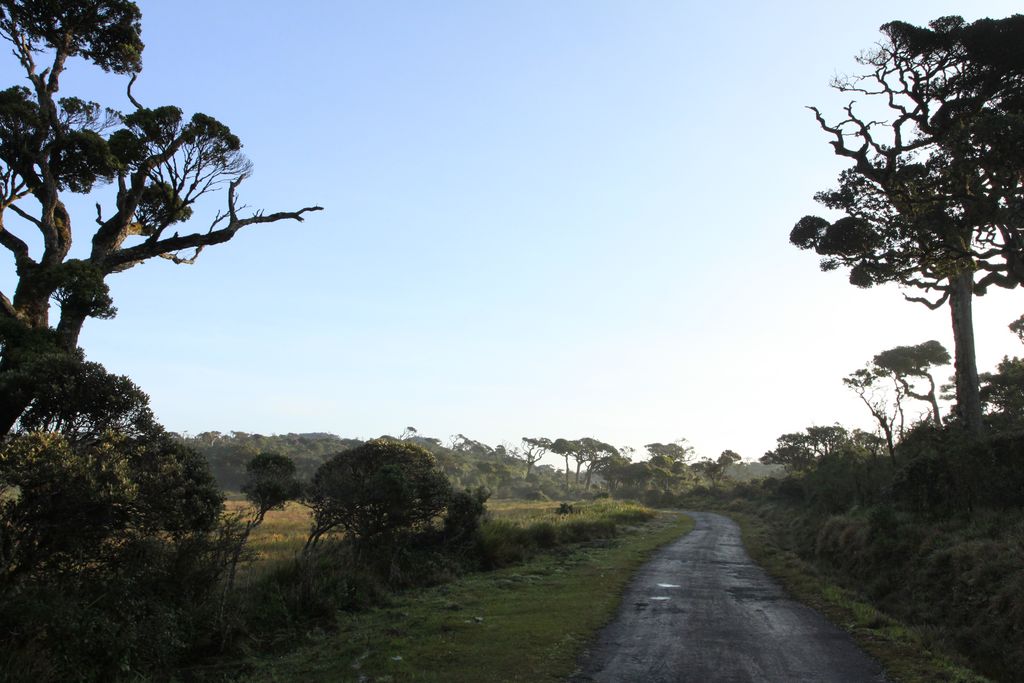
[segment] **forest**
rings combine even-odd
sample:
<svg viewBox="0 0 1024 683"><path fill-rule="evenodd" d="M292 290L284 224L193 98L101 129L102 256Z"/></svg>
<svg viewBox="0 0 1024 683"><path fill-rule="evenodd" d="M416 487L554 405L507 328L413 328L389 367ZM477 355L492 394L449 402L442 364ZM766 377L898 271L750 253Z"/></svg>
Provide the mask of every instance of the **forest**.
<svg viewBox="0 0 1024 683"><path fill-rule="evenodd" d="M812 107L818 127L847 168L815 197L826 215L796 219L788 242L819 257L822 271L846 271L854 288L899 285L908 303L948 314L954 345L926 339L850 360L851 373L835 379L863 409L863 425L817 424L780 436L765 454L699 453L685 438L633 447L584 436L549 433L491 445L462 434L431 436L413 427L367 439L320 432L265 435L238 431L177 433L159 423L144 387L90 359L78 342L85 322L117 314L107 277L160 259L184 266L255 225L301 222L321 206L272 211L248 208L238 194L253 170L235 133L211 116L170 105L144 106L132 89L142 72L141 9L130 0L2 0L0 30L18 79L0 94L0 244L11 259L13 289L0 294L0 679L13 681L202 680L311 680L301 667L336 648L320 680L473 680L482 666L494 666L488 680L564 679L643 557L693 527L681 510L717 511L738 521L750 554L795 595L847 628L894 680L1014 681L1024 672L1024 357L1006 357L994 368L978 368L972 305L993 288L1016 290L1024 281L1024 15L973 21L949 15L922 26L896 21L882 25L880 43L857 59L859 74L834 78L832 89L875 106L870 116L851 104L837 116ZM452 658L413 644L430 637L466 638L514 601L552 607L550 623L537 616L515 626L539 639L527 655L515 650L525 633L492 634ZM61 78L73 58L124 84L127 111L61 93ZM205 224L195 216L215 199L222 205ZM1004 324L1024 342L1024 316ZM100 198L86 213L72 196ZM601 585L611 596L601 603L587 587ZM557 594L545 581L570 577ZM73 252L72 235L87 245Z"/></svg>

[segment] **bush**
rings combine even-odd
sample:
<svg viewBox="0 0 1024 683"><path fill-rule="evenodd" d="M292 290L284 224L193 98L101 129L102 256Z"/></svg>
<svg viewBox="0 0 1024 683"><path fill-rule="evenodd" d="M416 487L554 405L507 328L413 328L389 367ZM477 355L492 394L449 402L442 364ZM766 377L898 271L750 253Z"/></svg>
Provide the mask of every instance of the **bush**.
<svg viewBox="0 0 1024 683"><path fill-rule="evenodd" d="M217 528L222 498L203 462L195 453L167 439L131 440L108 433L100 442L75 448L61 435L40 433L13 437L0 452L0 483L6 491L0 497L0 633L1 669L31 680L109 680L135 672L165 670L211 634L211 598L224 568L228 547Z"/></svg>
<svg viewBox="0 0 1024 683"><path fill-rule="evenodd" d="M491 493L485 487L480 487L475 490L467 490L460 492L453 492L448 502L443 526L444 540L450 544L464 544L470 541L478 531L486 510L485 504Z"/></svg>
<svg viewBox="0 0 1024 683"><path fill-rule="evenodd" d="M18 420L18 431L22 433L39 432L55 432L61 434L74 445L84 444L100 440L105 433L113 431L131 438L156 438L164 431L157 422L149 406L149 397L127 377L108 373L101 364L82 360L74 355L57 355L32 365L32 401Z"/></svg>
<svg viewBox="0 0 1024 683"><path fill-rule="evenodd" d="M802 503L806 497L806 490L800 478L795 476L790 475L778 481L778 483L774 488L774 495L782 500L793 503Z"/></svg>
<svg viewBox="0 0 1024 683"><path fill-rule="evenodd" d="M999 434L978 440L970 440L957 430L915 429L900 450L912 457L897 473L892 484L893 499L901 505L912 510L938 516L969 512L977 508L1006 509L1024 507L1024 433L1014 432Z"/></svg>
<svg viewBox="0 0 1024 683"><path fill-rule="evenodd" d="M452 487L443 473L438 469L430 452L414 444L386 439L377 439L333 456L316 471L305 501L313 511L314 525L307 546L314 546L324 534L340 526L357 543L384 541L400 532L424 530L445 510L453 496Z"/></svg>

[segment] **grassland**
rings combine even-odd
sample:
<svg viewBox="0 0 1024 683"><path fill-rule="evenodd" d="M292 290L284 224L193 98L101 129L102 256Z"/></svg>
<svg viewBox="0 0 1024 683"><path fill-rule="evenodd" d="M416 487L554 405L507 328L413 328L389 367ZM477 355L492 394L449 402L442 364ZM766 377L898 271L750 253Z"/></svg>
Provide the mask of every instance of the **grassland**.
<svg viewBox="0 0 1024 683"><path fill-rule="evenodd" d="M275 510L268 512L263 523L253 531L247 545L250 561L240 567L238 581L240 587L244 588L284 562L291 561L301 552L310 528L311 514L309 509L295 502L289 502L283 510ZM226 512L233 513L246 514L249 509L248 503L243 500L226 500L225 505Z"/></svg>
<svg viewBox="0 0 1024 683"><path fill-rule="evenodd" d="M520 542L524 539L507 538L517 532L530 534L541 543L526 543L535 548L553 547L565 542L572 542L574 536L590 538L615 536L619 526L643 523L655 515L652 510L631 502L604 500L574 504L573 514L558 514L559 502L499 500L487 503L488 516L482 530L485 542L490 542L494 553L514 552L500 547L504 541ZM254 581L282 563L293 560L302 550L310 527L311 519L310 509L291 501L283 510L270 510L262 524L254 530L248 542L251 560L240 571L240 581ZM246 514L249 508L245 500L229 500L224 504L228 513ZM525 559L525 555L517 558L494 558L502 563ZM531 550L527 548L516 552L522 553Z"/></svg>
<svg viewBox="0 0 1024 683"><path fill-rule="evenodd" d="M525 562L494 571L473 573L446 584L396 595L384 606L354 613L338 612L336 631L311 633L302 646L283 656L267 659L256 656L220 669L220 679L263 681L538 681L559 679L571 674L578 656L595 631L612 617L626 582L652 550L692 529L692 519L676 513L656 513L636 504L605 500L575 506L573 514L557 514L558 503L495 501L488 505L490 515L481 536L503 544L517 533L527 534L525 540L554 539L552 548L538 544ZM254 577L273 564L289 559L301 546L307 524L300 510L290 508L270 515L253 540L260 554L252 569ZM571 542L584 529L590 529L590 541Z"/></svg>

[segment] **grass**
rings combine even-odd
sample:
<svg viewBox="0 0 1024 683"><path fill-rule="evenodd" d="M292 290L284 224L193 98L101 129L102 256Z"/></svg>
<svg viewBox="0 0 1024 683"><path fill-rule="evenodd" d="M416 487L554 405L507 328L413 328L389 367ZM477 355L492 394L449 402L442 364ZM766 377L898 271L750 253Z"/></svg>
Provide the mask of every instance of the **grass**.
<svg viewBox="0 0 1024 683"><path fill-rule="evenodd" d="M487 502L489 519L485 524L485 534L489 524L491 533L500 533L499 528L510 526L526 530L532 528L532 533L541 535L549 524L555 535L565 540L575 532L579 534L581 526L605 525L605 531L598 536L606 537L614 535L615 529L609 525L628 525L644 522L654 514L648 509L634 502L605 500L573 504L573 514L557 514L559 502L501 500ZM240 568L239 581L242 586L263 577L275 568L293 559L301 553L310 527L311 515L309 508L290 501L283 510L275 510L268 512L263 523L253 531L247 545L254 559ZM226 512L245 514L250 506L244 499L230 499L225 502ZM558 545L557 537L549 546Z"/></svg>
<svg viewBox="0 0 1024 683"><path fill-rule="evenodd" d="M729 510L722 512L736 521L741 528L744 544L752 558L783 584L795 598L825 614L828 619L848 631L863 649L883 664L891 680L910 682L988 683L988 679L953 661L948 657L929 648L929 633L908 626L881 612L854 593L832 583L820 571L793 553L780 547L774 540L771 525L760 516Z"/></svg>
<svg viewBox="0 0 1024 683"><path fill-rule="evenodd" d="M522 526L540 522L550 522L556 524L562 524L577 520L608 520L618 524L629 524L645 521L652 516L651 510L635 502L607 499L601 499L589 502L579 502L572 504L572 514L558 514L560 503L548 501L495 500L487 502L487 511L492 519L510 521Z"/></svg>
<svg viewBox="0 0 1024 683"><path fill-rule="evenodd" d="M263 577L275 568L292 560L300 554L305 543L310 526L311 516L309 509L295 502L289 502L283 510L275 510L268 512L262 524L253 531L247 544L247 548L252 554L252 561L241 565L239 569L239 586L243 587ZM226 512L245 514L249 509L249 504L243 500L226 500L225 507Z"/></svg>
<svg viewBox="0 0 1024 683"><path fill-rule="evenodd" d="M250 658L236 680L257 681L435 681L448 683L488 681L540 681L561 679L573 672L576 660L595 632L613 616L627 581L653 550L692 529L692 519L675 513L654 514L637 505L600 501L586 505L569 519L550 519L557 504L500 502L491 505L495 522L527 528L543 523L569 528L575 516L595 520L610 517L638 525L615 538L559 547L516 566L495 571L470 574L449 584L394 596L389 605L356 613L339 613L336 633L313 633L304 647L273 660Z"/></svg>

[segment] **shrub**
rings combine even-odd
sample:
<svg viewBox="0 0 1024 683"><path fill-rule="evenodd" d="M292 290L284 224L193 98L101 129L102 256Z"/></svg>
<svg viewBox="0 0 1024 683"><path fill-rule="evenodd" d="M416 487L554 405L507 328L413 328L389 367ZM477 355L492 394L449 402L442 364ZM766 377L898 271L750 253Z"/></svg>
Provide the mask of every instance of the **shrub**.
<svg viewBox="0 0 1024 683"><path fill-rule="evenodd" d="M489 569L497 568L521 562L530 557L533 551L533 543L528 528L516 524L506 520L489 520L481 526L478 537L478 550L483 567Z"/></svg>
<svg viewBox="0 0 1024 683"><path fill-rule="evenodd" d="M802 503L806 497L806 493L805 488L800 478L791 475L780 480L774 488L774 495L785 501L795 503Z"/></svg>
<svg viewBox="0 0 1024 683"><path fill-rule="evenodd" d="M133 440L108 433L98 442L74 448L62 435L38 433L14 437L0 452L0 484L6 491L0 498L0 651L5 652L0 669L34 680L110 680L128 673L166 669L209 634L211 595L220 578L229 549L216 529L223 500L204 463L194 452L164 438Z"/></svg>
<svg viewBox="0 0 1024 683"><path fill-rule="evenodd" d="M486 510L485 504L490 495L490 491L483 487L479 487L475 490L467 490L460 492L453 492L448 502L443 526L444 540L449 543L463 544L472 539L478 530Z"/></svg>
<svg viewBox="0 0 1024 683"><path fill-rule="evenodd" d="M365 543L386 539L398 533L425 529L444 511L452 497L452 486L438 468L430 452L413 444L386 439L377 439L335 455L317 470L306 497L306 504L313 510L314 522L306 547L313 547L324 534L338 527L342 527L356 543Z"/></svg>
<svg viewBox="0 0 1024 683"><path fill-rule="evenodd" d="M108 373L101 364L83 361L74 355L57 355L31 365L32 379L32 401L18 420L18 431L22 433L39 432L58 432L74 445L98 441L106 432L115 431L130 438L151 438L159 436L163 430L157 422L149 406L149 397L127 377Z"/></svg>
<svg viewBox="0 0 1024 683"><path fill-rule="evenodd" d="M972 511L976 508L1006 509L1024 507L1024 469L1020 466L1024 447L1024 432L1005 433L978 440L969 440L957 430L949 429L942 431L933 428L915 430L908 438L903 452L913 456L895 476L892 486L894 500L908 509L940 516Z"/></svg>

